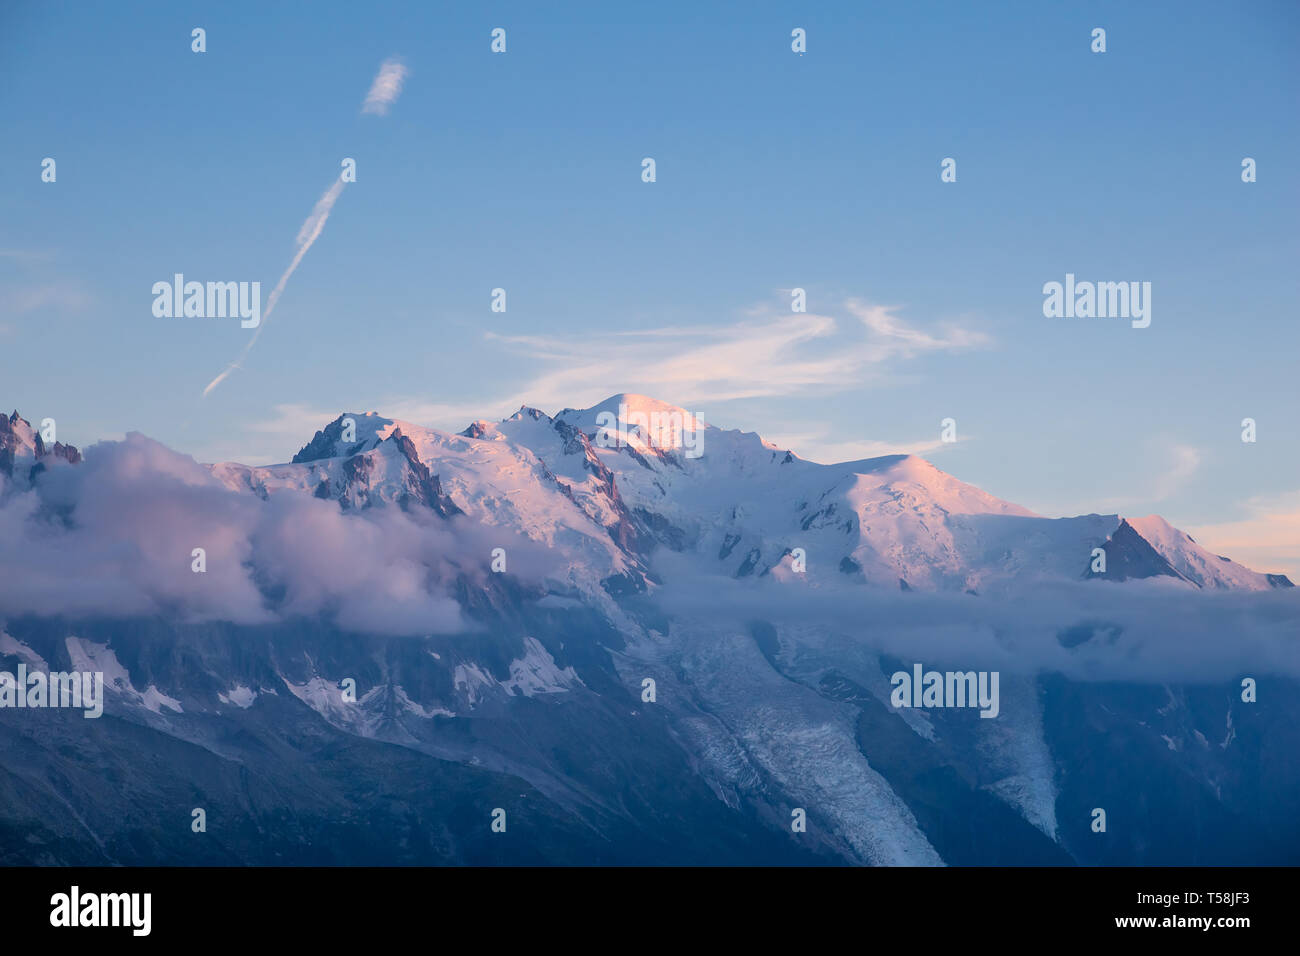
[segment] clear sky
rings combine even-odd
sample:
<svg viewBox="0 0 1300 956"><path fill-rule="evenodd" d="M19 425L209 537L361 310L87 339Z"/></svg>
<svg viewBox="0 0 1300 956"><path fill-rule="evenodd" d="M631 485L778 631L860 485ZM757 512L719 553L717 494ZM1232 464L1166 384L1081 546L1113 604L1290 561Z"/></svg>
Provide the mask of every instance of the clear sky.
<svg viewBox="0 0 1300 956"><path fill-rule="evenodd" d="M673 402L721 426L755 430L818 461L914 449L957 477L1045 514L1158 512L1208 545L1261 570L1300 572L1300 240L1300 5L1293 2L757 4L51 4L10 1L0 6L0 399L32 421L54 417L61 439L83 446L136 429L202 460L284 461L341 410L369 410L455 430L528 404L553 412L631 390ZM179 272L196 281L261 281L264 301L296 253L295 237L348 156L357 167L242 366L204 398L203 389L250 341L237 319L155 318L151 287ZM1042 286L1069 273L1082 280L1151 282L1151 320L1044 318ZM361 111L380 64L398 56L408 73L387 116ZM807 289L808 313L790 312L791 288ZM940 420L952 417L959 441L940 444ZM1258 442L1241 442L1242 418L1257 420ZM1256 159L1258 182L1242 183L1242 158ZM957 182L939 181L943 158L956 159ZM507 312L490 311L493 288L507 289ZM492 28L506 29L506 53L490 51ZM206 53L191 52L192 28L206 29ZM791 51L793 28L807 30L807 53ZM1093 28L1106 29L1106 53L1091 52ZM657 182L642 182L642 158L655 158ZM56 159L56 181L41 181L43 158Z"/></svg>

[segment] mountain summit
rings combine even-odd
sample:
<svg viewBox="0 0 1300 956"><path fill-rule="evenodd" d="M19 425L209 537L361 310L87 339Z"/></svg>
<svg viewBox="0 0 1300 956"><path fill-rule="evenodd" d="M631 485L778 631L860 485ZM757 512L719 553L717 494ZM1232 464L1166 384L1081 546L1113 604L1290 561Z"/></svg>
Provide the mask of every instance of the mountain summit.
<svg viewBox="0 0 1300 956"><path fill-rule="evenodd" d="M459 514L486 530L496 529L552 550L556 563L547 583L561 591L597 596L637 593L656 586L656 552L674 553L702 574L781 579L831 591L856 584L906 590L1005 591L1048 579L1121 581L1160 577L1199 590L1266 590L1293 585L1285 575L1260 573L1207 550L1157 516L1088 515L1050 520L961 481L914 455L892 455L834 464L815 464L750 432L719 429L676 405L625 392L583 409L566 408L553 416L528 405L501 422L476 421L459 433L447 433L370 412L344 412L320 430L285 464L253 467L230 462L210 466L211 474L232 491L268 496L301 495L336 501L344 511L389 505L430 511L443 520ZM0 421L0 469L18 486L27 486L50 462L77 464L81 455L71 446L44 447L39 435L17 413ZM1098 549L1105 555L1105 570L1093 570Z"/></svg>
<svg viewBox="0 0 1300 956"><path fill-rule="evenodd" d="M659 548L692 558L703 573L762 578L782 571L799 548L804 584L831 589L853 583L905 589L972 591L1000 590L1048 578L1122 580L1164 576L1196 588L1262 590L1291 585L1285 576L1263 574L1207 551L1161 519L1096 514L1050 520L961 481L914 455L893 455L828 465L807 461L751 432L718 429L675 405L636 394L617 394L587 409L564 409L554 416L526 406L502 422L477 421L456 435L368 413L343 413L314 436L287 465L253 468L231 464L213 466L230 486L268 492L292 490L337 499L343 507L427 499L442 513L458 510L482 525L507 529L560 552L566 580L589 592L597 586L641 591L653 584L653 554ZM1112 570L1093 572L1094 548L1103 550Z"/></svg>
<svg viewBox="0 0 1300 956"><path fill-rule="evenodd" d="M0 421L0 673L86 671L103 674L102 720L0 707L0 747L23 757L0 766L0 822L25 838L0 842L0 860L88 865L301 863L1082 864L1294 863L1300 842L1295 829L1300 683L1293 646L1300 610L1286 577L1263 575L1210 552L1156 516L1044 518L905 454L819 465L748 432L721 429L646 396L616 395L592 407L549 414L532 407L451 434L369 412L340 413L280 465L202 464L135 433L80 454L43 438L16 414ZM989 708L898 703L893 692L899 674L997 677ZM220 809L219 827L200 841L184 824L195 805ZM1119 808L1103 841L1090 827L1095 806ZM494 837L487 820L496 807L508 813L513 840ZM794 809L806 812L806 831L790 829Z"/></svg>

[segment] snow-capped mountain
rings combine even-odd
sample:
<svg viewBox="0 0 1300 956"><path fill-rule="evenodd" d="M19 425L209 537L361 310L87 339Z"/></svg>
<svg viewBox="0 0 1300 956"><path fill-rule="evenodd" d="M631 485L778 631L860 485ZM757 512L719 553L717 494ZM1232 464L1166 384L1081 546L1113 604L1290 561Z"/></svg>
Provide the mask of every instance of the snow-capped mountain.
<svg viewBox="0 0 1300 956"><path fill-rule="evenodd" d="M896 455L830 465L814 464L751 433L715 429L677 406L625 393L586 410L563 410L553 417L527 406L501 423L477 422L455 435L372 414L341 413L285 465L253 469L228 463L213 469L232 488L248 488L261 495L287 490L338 500L344 508L419 502L445 515L458 510L484 526L501 526L553 549L587 574L585 591L595 579L643 590L653 552L659 548L697 556L713 572L721 568L738 577L788 571L794 549L803 548L807 583L828 588L848 581L906 589L982 590L1045 577L1105 577L1091 570L1093 547L1120 561L1113 580L1167 575L1199 587L1263 590L1290 583L1211 554L1161 519L1095 515L1049 520L962 482L915 455ZM700 453L687 455L680 432L684 423ZM341 441L345 421L352 422L353 442Z"/></svg>
<svg viewBox="0 0 1300 956"><path fill-rule="evenodd" d="M29 486L34 477L51 462L64 462L75 464L81 460L77 448L56 441L47 446L40 433L15 411L7 418L0 414L0 472L13 483L23 487Z"/></svg>
<svg viewBox="0 0 1300 956"><path fill-rule="evenodd" d="M531 408L451 434L370 413L340 413L280 466L202 465L137 435L88 450L45 444L17 412L0 425L0 666L103 672L107 697L101 721L59 711L0 711L0 827L35 836L2 842L5 860L59 862L401 862L1070 863L1297 861L1300 773L1289 759L1300 734L1300 611L1289 581L1212 554L1158 517L1040 517L906 455L818 465L751 433L719 429L670 404L630 394L553 415ZM996 720L964 709L899 708L890 676L917 666L1001 672ZM219 822L201 842L187 828L194 805ZM487 824L493 808L507 808L513 840L495 839ZM1098 805L1117 821L1104 839L1089 828ZM1243 675L1269 688L1247 702Z"/></svg>

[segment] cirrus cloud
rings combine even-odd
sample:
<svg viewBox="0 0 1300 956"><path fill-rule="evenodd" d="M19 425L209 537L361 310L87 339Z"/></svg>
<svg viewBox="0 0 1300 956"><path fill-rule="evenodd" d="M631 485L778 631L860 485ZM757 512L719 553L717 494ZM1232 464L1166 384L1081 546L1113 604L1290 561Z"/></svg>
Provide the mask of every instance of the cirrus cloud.
<svg viewBox="0 0 1300 956"><path fill-rule="evenodd" d="M407 72L407 68L398 57L391 57L382 64L378 73L374 79L364 102L362 110L363 114L387 115L392 105L400 95Z"/></svg>

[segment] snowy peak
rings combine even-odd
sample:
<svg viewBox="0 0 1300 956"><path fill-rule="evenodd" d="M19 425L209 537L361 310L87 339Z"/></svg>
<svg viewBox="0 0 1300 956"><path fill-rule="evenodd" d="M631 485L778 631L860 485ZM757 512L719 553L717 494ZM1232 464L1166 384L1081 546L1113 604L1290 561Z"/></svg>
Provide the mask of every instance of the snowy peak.
<svg viewBox="0 0 1300 956"><path fill-rule="evenodd" d="M291 462L295 464L354 455L374 448L390 436L394 429L404 426L409 430L418 427L380 416L374 412L360 414L348 412L341 415L322 429L316 432L312 440L293 456Z"/></svg>
<svg viewBox="0 0 1300 956"><path fill-rule="evenodd" d="M1170 577L1201 589L1263 590L1293 586L1286 576L1262 574L1208 551L1158 516L1122 519L1117 515L1048 519L957 479L915 455L893 455L835 464L808 462L754 434L710 426L684 408L625 392L585 409L566 409L553 417L528 405L497 424L478 420L456 435L371 413L343 413L315 433L287 464L255 468L227 462L210 470L230 490L262 497L293 493L336 502L344 512L387 506L449 518L459 515L499 542L524 539L545 549L546 578L558 593L596 596L645 591L662 578L664 550L681 555L699 574L783 581L830 588L861 586L989 592L1050 578L1103 577L1090 569L1092 551L1100 546L1107 555L1106 581ZM16 414L0 418L0 469L21 490L51 461L79 462L77 450L57 444L47 450L38 432Z"/></svg>
<svg viewBox="0 0 1300 956"><path fill-rule="evenodd" d="M894 455L834 466L851 470L852 485L847 497L863 506L899 510L928 510L956 515L979 514L996 514L1038 517L1032 511L989 494L942 471L925 459L912 455Z"/></svg>
<svg viewBox="0 0 1300 956"><path fill-rule="evenodd" d="M1294 586L1285 575L1262 574L1245 567L1224 556L1216 555L1197 544L1191 536L1174 527L1157 515L1124 519L1120 528L1128 528L1150 546L1169 566L1173 573L1203 589L1234 589L1261 590Z"/></svg>
<svg viewBox="0 0 1300 956"><path fill-rule="evenodd" d="M799 549L809 558L805 580L830 586L850 580L886 586L976 590L1047 576L1077 577L1095 546L1111 551L1110 581L1169 575L1201 588L1263 588L1286 585L1208 552L1157 517L1124 523L1116 515L1050 520L959 480L915 455L894 455L828 465L806 461L750 432L715 428L677 405L624 392L585 409L564 409L553 418L528 406L498 425L477 422L463 434L530 449L570 498L637 560L651 561L653 546L705 556L732 577L766 576ZM695 429L695 457L684 454L682 436Z"/></svg>
<svg viewBox="0 0 1300 956"><path fill-rule="evenodd" d="M1128 521L1121 519L1117 527L1102 546L1105 556L1104 570L1094 570L1090 564L1086 577L1102 580L1121 581L1161 577L1169 577L1185 581L1189 580L1174 567L1163 553L1159 550Z"/></svg>
<svg viewBox="0 0 1300 956"><path fill-rule="evenodd" d="M22 486L29 484L49 464L60 461L75 465L81 461L81 455L76 447L56 441L48 446L38 431L15 410L9 417L0 414L0 473L16 481Z"/></svg>
<svg viewBox="0 0 1300 956"><path fill-rule="evenodd" d="M709 427L703 420L682 408L639 394L621 392L587 409L565 409L556 416L557 421L565 421L579 429L601 448L615 448L627 446L639 452L689 454L698 434Z"/></svg>
<svg viewBox="0 0 1300 956"><path fill-rule="evenodd" d="M9 450L14 456L24 455L35 458L36 434L29 423L16 410L8 417L0 416L0 448Z"/></svg>
<svg viewBox="0 0 1300 956"><path fill-rule="evenodd" d="M430 509L446 519L460 511L444 492L440 480L420 454L412 435L424 436L429 430L372 413L345 413L324 427L287 464L253 468L231 462L212 465L212 473L232 489L251 490L262 498L285 491L309 494L316 498L336 500L345 511L392 503L407 511L416 507Z"/></svg>
<svg viewBox="0 0 1300 956"><path fill-rule="evenodd" d="M1084 577L1117 581L1158 577L1171 577L1203 590L1248 590L1257 591L1294 586L1285 575L1258 573L1223 556L1213 554L1200 546L1193 539L1158 516L1153 515L1140 518L1117 518L1118 525L1101 546L1106 556L1105 572L1088 570Z"/></svg>
<svg viewBox="0 0 1300 956"><path fill-rule="evenodd" d="M18 479L25 483L29 472L36 459L36 436L29 423L20 417L15 409L11 417L0 416L0 473L14 479L16 470Z"/></svg>
<svg viewBox="0 0 1300 956"><path fill-rule="evenodd" d="M634 423L646 420L677 420L692 429L706 427L706 423L685 409L657 399L634 393L621 393L611 396L599 403L586 409L564 409L555 417L584 422L589 420L594 424L597 418L608 415L623 423Z"/></svg>

